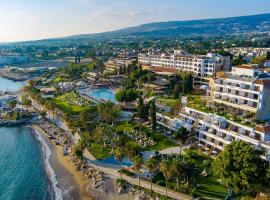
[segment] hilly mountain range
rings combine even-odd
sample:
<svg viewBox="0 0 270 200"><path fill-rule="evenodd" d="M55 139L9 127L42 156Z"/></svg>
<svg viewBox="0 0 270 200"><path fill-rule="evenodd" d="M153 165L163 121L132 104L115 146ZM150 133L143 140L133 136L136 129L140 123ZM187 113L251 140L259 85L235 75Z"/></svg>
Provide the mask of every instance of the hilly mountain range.
<svg viewBox="0 0 270 200"><path fill-rule="evenodd" d="M115 31L111 31L102 33L90 34L85 34L70 36L62 38L49 39L36 41L26 42L28 44L46 44L50 43L55 44L65 43L69 41L71 42L86 41L95 41L111 39L116 38L137 37L142 38L148 38L177 37L181 37L204 36L208 37L215 36L222 36L239 34L256 33L261 33L270 32L270 13L264 14L245 16L224 18L182 21L156 22L128 28L122 29Z"/></svg>
<svg viewBox="0 0 270 200"><path fill-rule="evenodd" d="M183 21L158 22L146 24L114 31L96 34L89 34L73 36L66 38L81 38L104 37L123 37L127 36L156 37L167 37L201 35L205 35L209 36L216 35L223 35L240 34L251 33L266 32L270 32L270 13L265 14L246 16L225 18L213 19L195 20Z"/></svg>

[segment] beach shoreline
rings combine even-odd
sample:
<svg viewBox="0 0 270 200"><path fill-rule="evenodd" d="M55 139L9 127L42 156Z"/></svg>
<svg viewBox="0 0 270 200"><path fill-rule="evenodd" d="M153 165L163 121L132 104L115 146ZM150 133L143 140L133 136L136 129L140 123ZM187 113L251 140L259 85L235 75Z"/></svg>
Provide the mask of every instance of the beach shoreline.
<svg viewBox="0 0 270 200"><path fill-rule="evenodd" d="M87 192L89 187L90 181L90 180L85 177L80 173L82 172L77 171L70 157L68 156L64 156L63 153L61 146L57 145L56 145L48 138L46 133L37 125L33 125L32 124L31 129L44 140L49 147L51 151L51 153L49 161L51 166L55 173L57 181L57 186L62 190L63 198L64 199L73 199L78 200L76 199L87 200L91 200L93 199Z"/></svg>

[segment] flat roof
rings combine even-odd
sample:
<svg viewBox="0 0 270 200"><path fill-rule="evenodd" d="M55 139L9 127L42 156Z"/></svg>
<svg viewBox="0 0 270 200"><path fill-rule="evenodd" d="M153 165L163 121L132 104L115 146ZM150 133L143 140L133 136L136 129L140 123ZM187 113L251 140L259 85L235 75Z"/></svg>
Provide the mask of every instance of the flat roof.
<svg viewBox="0 0 270 200"><path fill-rule="evenodd" d="M234 66L231 68L236 68L249 69L262 69L262 68L256 65L236 65L238 66Z"/></svg>

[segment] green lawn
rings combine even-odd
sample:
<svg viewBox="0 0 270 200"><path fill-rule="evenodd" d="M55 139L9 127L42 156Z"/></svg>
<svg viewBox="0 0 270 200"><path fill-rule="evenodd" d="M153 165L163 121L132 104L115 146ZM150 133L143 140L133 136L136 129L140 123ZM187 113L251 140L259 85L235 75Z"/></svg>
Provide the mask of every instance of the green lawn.
<svg viewBox="0 0 270 200"><path fill-rule="evenodd" d="M226 196L229 189L217 182L218 179L217 178L212 176L209 176L205 178L203 177L199 178L198 185L199 183L199 188L197 189L196 190L195 194L202 197L209 197L221 199L225 199Z"/></svg>
<svg viewBox="0 0 270 200"><path fill-rule="evenodd" d="M203 101L201 97L203 96L200 95L189 95L188 98L188 105L187 103L188 107L190 107L206 113L210 113L211 111L212 110L207 107L206 106L205 104L207 103Z"/></svg>
<svg viewBox="0 0 270 200"><path fill-rule="evenodd" d="M168 137L156 131L151 131L150 129L151 133L151 137L156 143L157 144L148 148L150 150L154 150L158 151L168 148L178 146L177 143L176 143L168 138Z"/></svg>
<svg viewBox="0 0 270 200"><path fill-rule="evenodd" d="M116 128L117 131L123 131L130 132L137 126L135 122L121 122L123 123L119 123Z"/></svg>
<svg viewBox="0 0 270 200"><path fill-rule="evenodd" d="M151 137L156 143L156 145L147 148L144 150L155 150L157 151L172 147L177 146L177 144L169 139L168 137L156 131L152 131L152 130L146 127L143 127L143 131L145 131L148 137ZM117 131L123 131L130 132L135 129L138 128L138 124L134 122L123 122L119 124L118 124L116 128Z"/></svg>
<svg viewBox="0 0 270 200"><path fill-rule="evenodd" d="M90 109L90 106L85 105L81 106L74 103L75 100L75 103L78 99L73 95L75 94L70 93L66 93L66 94L59 96L53 99L53 102L57 104L62 111L66 113L73 114L71 115L77 114L83 111Z"/></svg>
<svg viewBox="0 0 270 200"><path fill-rule="evenodd" d="M62 78L59 76L57 76L53 81L53 83L58 83L62 81Z"/></svg>
<svg viewBox="0 0 270 200"><path fill-rule="evenodd" d="M158 100L163 104L172 108L176 105L174 104L178 101L181 105L181 100L179 99L175 99L171 97L166 97L168 98L163 97L159 97Z"/></svg>
<svg viewBox="0 0 270 200"><path fill-rule="evenodd" d="M89 150L94 157L98 159L103 159L107 158L111 156L110 151L111 153L111 148L105 148L100 144L95 143L91 143L91 148L90 146Z"/></svg>

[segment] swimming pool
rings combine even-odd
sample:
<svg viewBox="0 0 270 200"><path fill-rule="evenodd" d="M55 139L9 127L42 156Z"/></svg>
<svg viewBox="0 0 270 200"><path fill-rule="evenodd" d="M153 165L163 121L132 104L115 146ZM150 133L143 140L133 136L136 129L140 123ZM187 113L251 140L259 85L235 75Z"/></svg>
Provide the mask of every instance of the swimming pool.
<svg viewBox="0 0 270 200"><path fill-rule="evenodd" d="M96 99L100 100L104 100L108 101L108 100L114 103L116 102L115 94L113 90L107 89L99 89L95 90L91 90L89 93L90 96Z"/></svg>
<svg viewBox="0 0 270 200"><path fill-rule="evenodd" d="M120 164L119 161L116 160L114 156L111 156L111 157L104 159L98 160L97 162L102 164L113 165L118 165ZM155 151L144 151L143 153L143 157L144 161L148 160L148 159L154 155L155 155ZM129 167L133 165L132 161L131 161L126 157L122 160L121 164L122 166L126 166Z"/></svg>

